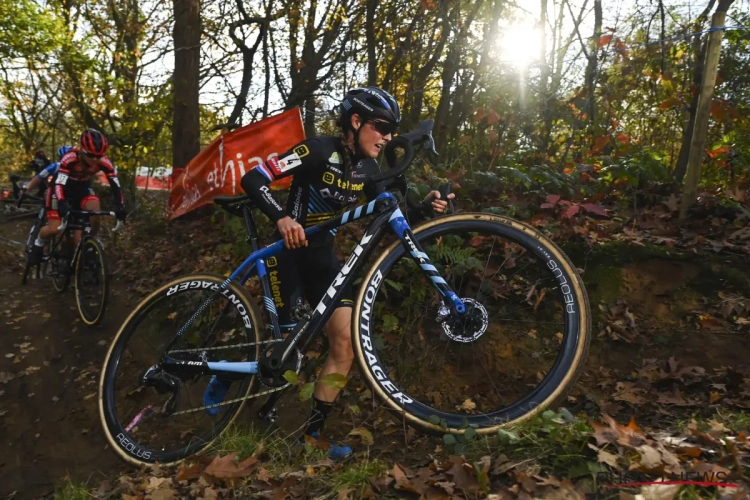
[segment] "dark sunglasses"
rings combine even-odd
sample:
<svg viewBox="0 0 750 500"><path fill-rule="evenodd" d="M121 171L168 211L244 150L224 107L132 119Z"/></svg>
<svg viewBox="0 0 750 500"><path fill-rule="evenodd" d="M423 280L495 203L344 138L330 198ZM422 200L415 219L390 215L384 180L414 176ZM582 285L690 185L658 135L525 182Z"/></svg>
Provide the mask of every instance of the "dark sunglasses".
<svg viewBox="0 0 750 500"><path fill-rule="evenodd" d="M397 125L390 122L370 120L374 127L380 134L384 136L395 133L396 129L397 129Z"/></svg>
<svg viewBox="0 0 750 500"><path fill-rule="evenodd" d="M84 151L84 155L87 157L91 158L98 159L102 158L103 155L97 155Z"/></svg>

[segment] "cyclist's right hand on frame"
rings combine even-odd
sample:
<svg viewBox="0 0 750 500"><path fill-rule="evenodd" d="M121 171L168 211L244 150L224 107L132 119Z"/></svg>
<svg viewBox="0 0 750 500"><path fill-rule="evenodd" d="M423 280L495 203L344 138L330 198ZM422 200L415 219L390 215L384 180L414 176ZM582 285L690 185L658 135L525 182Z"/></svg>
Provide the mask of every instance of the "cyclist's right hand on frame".
<svg viewBox="0 0 750 500"><path fill-rule="evenodd" d="M285 242L285 246L290 249L296 249L308 245L303 227L289 216L280 219L277 223L277 227Z"/></svg>

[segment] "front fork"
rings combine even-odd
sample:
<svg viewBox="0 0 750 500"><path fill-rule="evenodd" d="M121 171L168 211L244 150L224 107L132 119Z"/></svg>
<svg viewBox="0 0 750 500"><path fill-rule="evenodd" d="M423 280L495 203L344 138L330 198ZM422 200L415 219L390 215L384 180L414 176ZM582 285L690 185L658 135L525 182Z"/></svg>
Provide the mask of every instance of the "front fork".
<svg viewBox="0 0 750 500"><path fill-rule="evenodd" d="M466 307L463 302L447 283L434 266L427 255L417 241L409 225L405 219L400 209L397 209L392 215L389 222L393 230L400 238L404 247L410 254L417 265L421 268L441 297L443 304L439 311L439 316L438 321L440 321L449 315L451 311L459 315L463 315L466 311Z"/></svg>

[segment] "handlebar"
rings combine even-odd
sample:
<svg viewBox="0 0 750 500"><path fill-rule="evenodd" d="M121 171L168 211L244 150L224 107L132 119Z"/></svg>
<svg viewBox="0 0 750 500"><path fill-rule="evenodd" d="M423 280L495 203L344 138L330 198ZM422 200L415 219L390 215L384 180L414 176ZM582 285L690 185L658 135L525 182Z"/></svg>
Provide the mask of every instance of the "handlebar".
<svg viewBox="0 0 750 500"><path fill-rule="evenodd" d="M115 212L105 211L91 211L87 210L83 211L77 210L71 210L65 217L62 222L58 229L60 231L64 231L68 225L70 216L74 214L77 215L102 216L107 216L116 217ZM123 224L123 221L117 220L116 224L112 230L112 232L116 232L120 230Z"/></svg>
<svg viewBox="0 0 750 500"><path fill-rule="evenodd" d="M417 130L399 135L387 143L385 150L386 160L391 168L384 172L372 176L369 180L372 184L376 184L396 178L401 175L404 174L414 159L414 146L425 145L426 150L427 149L437 156L432 130L434 125L434 120L423 120ZM404 156L399 160L396 156L396 149L404 149Z"/></svg>

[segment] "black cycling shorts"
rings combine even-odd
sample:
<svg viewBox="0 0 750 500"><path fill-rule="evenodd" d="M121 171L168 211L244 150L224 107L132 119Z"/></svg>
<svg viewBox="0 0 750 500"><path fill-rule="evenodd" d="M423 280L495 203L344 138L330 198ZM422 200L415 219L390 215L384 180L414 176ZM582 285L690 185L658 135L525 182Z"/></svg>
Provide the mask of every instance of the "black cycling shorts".
<svg viewBox="0 0 750 500"><path fill-rule="evenodd" d="M282 330L288 330L296 324L293 314L294 307L302 304L303 296L310 306L314 310L343 266L335 254L332 235L323 235L308 241L308 246L293 250L284 248L279 255L268 259L266 264L273 297ZM343 288L338 307L353 307L353 289L350 285Z"/></svg>
<svg viewBox="0 0 750 500"><path fill-rule="evenodd" d="M82 210L85 202L92 200L99 200L95 193L88 182L77 182L69 180L64 188L65 198L72 210ZM60 219L59 215L57 211L57 200L54 194L54 185L47 190L45 207L47 212L48 219Z"/></svg>

